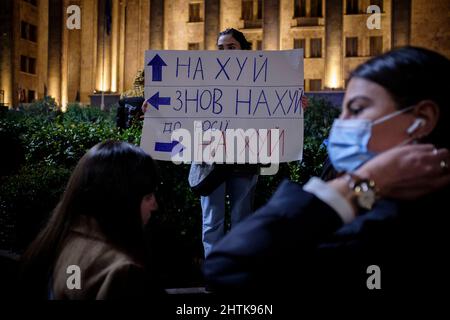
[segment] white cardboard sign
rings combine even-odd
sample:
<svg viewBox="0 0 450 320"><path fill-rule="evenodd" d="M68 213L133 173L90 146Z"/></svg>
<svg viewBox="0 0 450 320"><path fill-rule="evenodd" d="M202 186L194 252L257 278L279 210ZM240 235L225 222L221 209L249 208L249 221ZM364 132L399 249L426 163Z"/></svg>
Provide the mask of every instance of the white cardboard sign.
<svg viewBox="0 0 450 320"><path fill-rule="evenodd" d="M141 142L141 147L157 160L171 161L174 153L185 149L192 153L193 160L195 147L204 148L208 141L202 141L201 146L195 146L193 141L172 141L172 132L178 129L187 129L194 138L194 121L201 121L202 130L206 132L210 129L224 132L228 129L255 129L258 135L261 129L279 129L276 139L271 138L270 143L278 146L280 162L301 160L303 148L303 122L302 99L304 90L303 61L303 50L271 51L246 51L242 50L210 51L150 51L145 52L145 98L148 103L148 108L145 116ZM189 143L192 148L178 148ZM227 142L224 134L223 143L226 147ZM259 152L248 148L247 152Z"/></svg>

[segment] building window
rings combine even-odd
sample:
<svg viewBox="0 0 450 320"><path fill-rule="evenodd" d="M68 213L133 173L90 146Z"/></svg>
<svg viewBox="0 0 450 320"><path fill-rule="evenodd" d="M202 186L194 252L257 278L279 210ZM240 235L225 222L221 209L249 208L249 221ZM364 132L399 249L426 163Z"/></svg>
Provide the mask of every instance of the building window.
<svg viewBox="0 0 450 320"><path fill-rule="evenodd" d="M20 60L20 71L23 72L27 72L28 70L27 61L27 57L21 55Z"/></svg>
<svg viewBox="0 0 450 320"><path fill-rule="evenodd" d="M306 17L306 0L294 0L294 18L302 17Z"/></svg>
<svg viewBox="0 0 450 320"><path fill-rule="evenodd" d="M189 6L189 22L200 22L202 21L201 12L201 4L199 3L190 3Z"/></svg>
<svg viewBox="0 0 450 320"><path fill-rule="evenodd" d="M257 40L256 43L256 50L263 50L262 40Z"/></svg>
<svg viewBox="0 0 450 320"><path fill-rule="evenodd" d="M320 79L310 79L309 81L310 91L321 91L322 89L322 80Z"/></svg>
<svg viewBox="0 0 450 320"><path fill-rule="evenodd" d="M36 59L34 58L28 58L28 73L32 74L36 74Z"/></svg>
<svg viewBox="0 0 450 320"><path fill-rule="evenodd" d="M24 21L21 21L21 38L27 40L34 42L37 42L37 27Z"/></svg>
<svg viewBox="0 0 450 320"><path fill-rule="evenodd" d="M37 6L37 0L23 0L26 2L34 6Z"/></svg>
<svg viewBox="0 0 450 320"><path fill-rule="evenodd" d="M311 4L310 12L310 16L313 17L322 17L322 0L311 0L310 6Z"/></svg>
<svg viewBox="0 0 450 320"><path fill-rule="evenodd" d="M188 50L200 50L200 43L188 43Z"/></svg>
<svg viewBox="0 0 450 320"><path fill-rule="evenodd" d="M32 103L35 99L35 91L33 90L28 90L27 101L27 103Z"/></svg>
<svg viewBox="0 0 450 320"><path fill-rule="evenodd" d="M376 5L380 8L380 12L383 12L383 2L385 1L381 0L371 0L370 3L372 5Z"/></svg>
<svg viewBox="0 0 450 320"><path fill-rule="evenodd" d="M306 44L305 39L295 38L294 41L293 48L296 49L301 49L305 50Z"/></svg>
<svg viewBox="0 0 450 320"><path fill-rule="evenodd" d="M257 3L257 19L262 19L263 17L263 2L262 0L258 0Z"/></svg>
<svg viewBox="0 0 450 320"><path fill-rule="evenodd" d="M28 39L28 34L27 30L28 28L28 24L26 22L22 21L21 22L21 38L24 39Z"/></svg>
<svg viewBox="0 0 450 320"><path fill-rule="evenodd" d="M244 29L253 29L262 28L263 6L263 0L242 0L242 19L244 22Z"/></svg>
<svg viewBox="0 0 450 320"><path fill-rule="evenodd" d="M346 14L359 14L360 12L359 4L359 0L346 0Z"/></svg>
<svg viewBox="0 0 450 320"><path fill-rule="evenodd" d="M29 27L29 40L33 42L37 42L37 27L33 25L30 24Z"/></svg>
<svg viewBox="0 0 450 320"><path fill-rule="evenodd" d="M383 50L383 40L382 36L374 36L370 37L370 56L376 56L382 54Z"/></svg>
<svg viewBox="0 0 450 320"><path fill-rule="evenodd" d="M261 20L263 17L263 1L261 0L243 0L242 3L242 20L246 21L250 21Z"/></svg>
<svg viewBox="0 0 450 320"><path fill-rule="evenodd" d="M322 56L322 39L320 38L314 38L310 40L310 57L313 58L321 58Z"/></svg>
<svg viewBox="0 0 450 320"><path fill-rule="evenodd" d="M21 55L20 60L20 71L32 74L36 74L36 59L34 58L29 57Z"/></svg>
<svg viewBox="0 0 450 320"><path fill-rule="evenodd" d="M242 3L242 18L244 21L247 20L253 20L253 0L243 0Z"/></svg>
<svg viewBox="0 0 450 320"><path fill-rule="evenodd" d="M346 40L346 57L357 57L358 55L358 38L356 37L347 37Z"/></svg>

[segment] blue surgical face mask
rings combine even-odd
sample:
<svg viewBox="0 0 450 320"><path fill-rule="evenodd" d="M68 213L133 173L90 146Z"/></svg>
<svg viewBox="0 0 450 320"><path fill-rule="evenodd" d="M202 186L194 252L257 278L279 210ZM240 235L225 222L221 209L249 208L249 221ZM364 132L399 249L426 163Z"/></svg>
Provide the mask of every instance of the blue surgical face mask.
<svg viewBox="0 0 450 320"><path fill-rule="evenodd" d="M372 127L376 125L391 119L396 116L415 108L413 106L394 112L374 121L363 119L350 119L346 120L336 119L333 124L329 136L327 148L329 157L334 168L339 172L353 172L377 154L368 150L368 144L372 134Z"/></svg>

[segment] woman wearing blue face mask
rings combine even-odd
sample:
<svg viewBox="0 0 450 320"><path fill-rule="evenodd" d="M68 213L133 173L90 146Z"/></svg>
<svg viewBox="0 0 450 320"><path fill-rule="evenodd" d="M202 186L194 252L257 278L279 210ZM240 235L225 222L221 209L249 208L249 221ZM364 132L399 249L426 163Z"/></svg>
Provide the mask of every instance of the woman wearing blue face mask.
<svg viewBox="0 0 450 320"><path fill-rule="evenodd" d="M303 187L291 182L283 182L267 205L231 231L215 248L205 263L204 272L212 288L221 291L288 294L292 288L298 293L340 296L355 295L364 296L373 289L382 288L384 294L414 294L436 288L446 273L443 256L450 202L450 172L448 168L450 143L449 92L450 60L436 53L422 48L405 47L378 56L359 66L350 76L341 114L333 125L330 135L328 149L331 162L340 175L327 183L314 177ZM370 279L374 269L379 273Z"/></svg>

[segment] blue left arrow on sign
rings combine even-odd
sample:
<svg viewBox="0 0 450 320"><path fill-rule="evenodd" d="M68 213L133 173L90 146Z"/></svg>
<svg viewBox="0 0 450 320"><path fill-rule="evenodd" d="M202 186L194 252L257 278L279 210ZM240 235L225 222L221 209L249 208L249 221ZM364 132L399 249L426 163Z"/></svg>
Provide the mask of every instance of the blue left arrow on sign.
<svg viewBox="0 0 450 320"><path fill-rule="evenodd" d="M175 140L169 143L157 142L155 142L155 151L164 152L169 152L173 154L176 154L181 152L182 150L183 152L184 146L178 141Z"/></svg>
<svg viewBox="0 0 450 320"><path fill-rule="evenodd" d="M155 109L159 110L159 106L162 105L170 105L170 97L159 97L159 91L146 101L151 104Z"/></svg>
<svg viewBox="0 0 450 320"><path fill-rule="evenodd" d="M150 66L152 66L152 81L162 81L162 70L163 66L167 66L167 65L164 61L159 55L160 54L156 54L149 62L147 65Z"/></svg>

